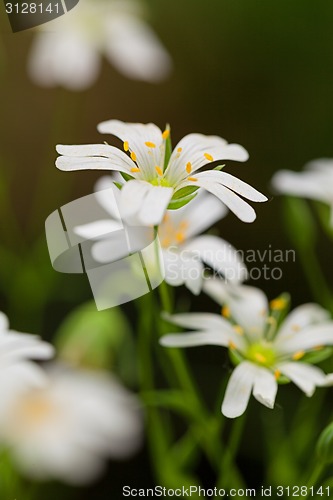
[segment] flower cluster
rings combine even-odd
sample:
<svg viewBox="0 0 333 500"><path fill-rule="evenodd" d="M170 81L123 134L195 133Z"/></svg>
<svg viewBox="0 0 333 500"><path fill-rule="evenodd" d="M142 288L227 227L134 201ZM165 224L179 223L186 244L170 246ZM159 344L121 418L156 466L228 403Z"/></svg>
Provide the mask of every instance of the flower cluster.
<svg viewBox="0 0 333 500"><path fill-rule="evenodd" d="M42 368L31 360L47 360L54 355L54 347L35 336L9 330L7 317L0 312L0 443L10 454L15 465L27 476L38 480L53 478L73 484L85 484L96 478L104 468L106 457L123 458L133 453L140 445L142 428L141 413L137 400L112 377L108 374L72 368L59 362L50 362Z"/></svg>
<svg viewBox="0 0 333 500"><path fill-rule="evenodd" d="M279 381L293 381L308 397L313 394L316 387L328 384L331 380L331 376L327 377L321 369L312 365L307 359L311 360L310 355L327 346L333 345L333 322L326 311L317 304L307 304L297 307L280 322L279 320L287 305L287 299L282 296L268 303L267 297L261 290L244 285L234 286L226 285L220 280L212 280L205 282L205 291L215 299L222 307L222 315L202 313L192 313L167 316L168 320L176 325L196 330L185 334L171 334L164 336L161 340L162 345L169 347L185 347L203 345L214 345L227 347L236 366L229 381L222 407L222 413L231 419L240 416L246 409L251 393L261 404L273 409Z"/></svg>

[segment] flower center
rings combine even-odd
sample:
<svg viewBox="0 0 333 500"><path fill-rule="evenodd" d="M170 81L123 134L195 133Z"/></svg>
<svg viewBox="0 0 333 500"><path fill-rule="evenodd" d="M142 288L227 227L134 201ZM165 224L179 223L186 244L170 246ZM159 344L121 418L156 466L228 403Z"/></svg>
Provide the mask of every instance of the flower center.
<svg viewBox="0 0 333 500"><path fill-rule="evenodd" d="M246 358L255 363L266 367L270 367L275 364L276 359L276 355L272 347L271 343L263 341L263 342L254 343L249 346L245 354Z"/></svg>
<svg viewBox="0 0 333 500"><path fill-rule="evenodd" d="M180 221L177 225L172 220L169 214L166 214L162 222L159 227L158 233L162 247L167 248L173 245L177 246L185 241L186 237L186 231L188 228L188 222L185 220Z"/></svg>

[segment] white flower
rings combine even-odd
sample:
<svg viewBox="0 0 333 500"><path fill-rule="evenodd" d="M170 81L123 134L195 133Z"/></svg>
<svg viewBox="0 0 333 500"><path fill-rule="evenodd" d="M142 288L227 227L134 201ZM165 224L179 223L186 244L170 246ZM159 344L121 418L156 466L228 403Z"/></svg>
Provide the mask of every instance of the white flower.
<svg viewBox="0 0 333 500"><path fill-rule="evenodd" d="M54 348L49 344L40 340L39 336L9 330L9 324L8 319L4 313L0 312L0 413L3 411L14 390L23 389L35 385L42 385L45 380L42 370L31 360L43 360L48 359L54 355Z"/></svg>
<svg viewBox="0 0 333 500"><path fill-rule="evenodd" d="M218 198L244 222L252 222L256 216L253 208L239 196L258 202L267 201L266 197L244 182L225 172L214 170L198 171L216 160L227 160L246 161L249 155L241 145L229 144L222 138L215 136L205 136L201 134L191 134L184 137L174 149L168 162L165 167L165 146L170 130L161 131L155 124L138 124L124 123L117 120L102 122L98 127L99 132L115 135L123 141L124 151L108 144L72 146L58 145L57 152L63 156L57 158L56 165L59 169L67 171L93 169L119 171L132 177L122 189L121 204L120 208L123 215L129 218L134 216L139 218L143 225L156 225L160 223L171 200L176 203L178 198L184 193L184 188L196 189L201 187L210 192Z"/></svg>
<svg viewBox="0 0 333 500"><path fill-rule="evenodd" d="M103 470L107 457L124 458L134 452L140 444L142 427L141 414L137 400L109 375L93 372L74 370L61 365L53 364L46 368L48 383L45 387L27 390L17 394L0 421L0 440L8 447L15 464L23 473L32 478L40 480L52 478L75 484L85 484L95 479Z"/></svg>
<svg viewBox="0 0 333 500"><path fill-rule="evenodd" d="M158 234L162 250L162 254L165 273L165 281L172 286L186 285L194 294L198 294L201 290L204 277L204 264L223 275L225 279L233 283L239 283L247 277L247 270L236 249L223 239L213 235L197 236L226 215L227 209L218 199L206 192L200 192L193 201L177 210L168 210L158 228ZM106 263L114 259L115 250L113 241L102 237L113 231L114 223L111 219L114 219L120 199L121 192L115 187L111 176L106 176L99 179L95 186L95 190L99 201L105 210L110 214L110 220L101 220L75 228L76 233L84 238L100 240L93 245L92 250L93 257L99 262ZM113 187L114 198L109 197L105 190ZM116 182L123 182L120 178Z"/></svg>
<svg viewBox="0 0 333 500"><path fill-rule="evenodd" d="M306 164L304 172L295 172L287 170L278 171L272 178L272 185L277 192L320 201L329 205L331 209L331 224L333 227L333 159L319 159Z"/></svg>
<svg viewBox="0 0 333 500"><path fill-rule="evenodd" d="M170 73L171 65L170 57L155 34L150 27L143 19L143 14L140 1L134 0L80 0L79 4L71 11L55 20L42 26L35 37L28 63L28 68L31 78L38 84L48 87L61 85L72 90L82 90L93 84L97 78L101 65L101 56L105 55L108 60L115 66L117 70L129 78L152 82L157 82L164 79Z"/></svg>
<svg viewBox="0 0 333 500"><path fill-rule="evenodd" d="M269 408L273 409L280 377L285 377L296 385L309 397L313 394L317 386L327 385L330 381L322 370L305 361L308 353L324 346L333 345L333 321L329 320L329 313L316 304L306 304L296 308L279 324L278 319L286 304L285 298L280 297L269 304L265 295L261 290L243 285L235 286L223 284L221 280L212 279L205 282L204 290L224 306L221 315L205 313L180 314L168 317L170 321L180 326L196 330L185 334L170 334L160 339L163 346L185 347L210 344L228 347L232 357L237 363L229 381L222 406L222 413L229 418L238 417L245 411L251 394L261 403Z"/></svg>

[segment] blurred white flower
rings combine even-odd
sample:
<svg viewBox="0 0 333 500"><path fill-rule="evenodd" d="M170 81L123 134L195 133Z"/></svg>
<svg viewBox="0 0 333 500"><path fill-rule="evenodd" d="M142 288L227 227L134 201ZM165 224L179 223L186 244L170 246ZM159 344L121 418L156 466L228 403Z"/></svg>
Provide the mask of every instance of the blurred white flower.
<svg viewBox="0 0 333 500"><path fill-rule="evenodd" d="M223 139L217 136L207 136L200 134L191 134L184 137L174 149L169 160L165 166L166 142L170 133L169 129L163 132L154 124L141 124L125 123L115 119L101 123L98 127L99 132L115 135L123 141L124 152L113 146L106 144L72 146L58 145L56 149L61 156L57 158L56 165L59 169L67 171L92 169L118 171L131 176L122 189L120 208L122 215L128 218L135 217L144 225L159 225L170 202L177 204L182 199L190 197L195 189L202 187L217 197L244 222L253 222L256 216L255 210L240 197L259 202L267 201L266 197L246 183L227 173L216 170L198 171L216 160L226 160L247 161L248 152L239 144L229 144Z"/></svg>
<svg viewBox="0 0 333 500"><path fill-rule="evenodd" d="M303 197L320 201L329 205L331 209L331 224L333 227L333 159L320 159L309 162L306 166L303 172L295 172L287 170L278 171L272 178L272 184L274 188L278 193L291 195L299 197Z"/></svg>
<svg viewBox="0 0 333 500"><path fill-rule="evenodd" d="M261 404L273 409L277 392L279 379L287 378L300 388L308 397L312 396L316 387L326 385L331 382L331 376L327 377L323 371L305 360L314 352L324 347L333 345L333 323L328 312L316 304L306 304L296 308L279 324L279 317L288 304L282 296L269 303L264 293L259 289L242 285L236 286L226 285L220 280L206 280L204 290L223 306L222 315L206 313L191 313L166 316L174 324L196 330L185 334L168 334L161 339L161 344L168 347L183 347L203 345L215 345L228 347L232 358L237 365L230 378L222 406L222 413L229 418L239 417L246 409L251 393Z"/></svg>
<svg viewBox="0 0 333 500"><path fill-rule="evenodd" d="M158 234L161 246L165 275L165 281L172 286L179 286L184 284L195 294L200 293L204 277L205 263L216 272L220 273L226 280L236 284L241 282L247 277L247 270L237 251L231 244L219 237L213 235L197 236L225 216L229 210L217 198L206 192L200 192L191 203L176 210L168 210L158 228ZM81 237L99 240L92 247L92 255L98 262L107 263L114 258L114 243L108 239L103 239L100 235L106 235L114 230L114 223L111 219L98 221L75 228L75 232ZM106 176L99 179L95 186L96 195L106 212L114 219L121 196L121 192L113 183L114 177ZM114 198L111 198L105 190L113 187ZM117 178L117 183L124 183L122 179Z"/></svg>
<svg viewBox="0 0 333 500"><path fill-rule="evenodd" d="M128 78L152 82L159 82L169 75L172 66L170 56L148 24L144 20L143 6L139 0L80 0L77 6L66 14L40 27L35 37L28 62L28 70L31 77L37 84L48 87L60 85L73 90L84 90L96 81L101 65L101 58L103 54L117 70Z"/></svg>
<svg viewBox="0 0 333 500"><path fill-rule="evenodd" d="M49 344L41 340L38 336L24 333L20 333L9 329L9 324L8 319L4 313L0 312L0 415L15 391L23 390L31 386L39 386L45 384L45 377L43 372L33 360L43 360L51 358L54 353L53 347Z"/></svg>
<svg viewBox="0 0 333 500"><path fill-rule="evenodd" d="M27 476L37 480L56 479L75 485L90 483L103 471L107 457L124 459L136 451L141 441L142 429L141 413L137 399L109 375L103 373L74 370L59 364L52 364L46 368L48 383L45 387L32 389L17 393L0 419L0 440L9 450L16 466Z"/></svg>

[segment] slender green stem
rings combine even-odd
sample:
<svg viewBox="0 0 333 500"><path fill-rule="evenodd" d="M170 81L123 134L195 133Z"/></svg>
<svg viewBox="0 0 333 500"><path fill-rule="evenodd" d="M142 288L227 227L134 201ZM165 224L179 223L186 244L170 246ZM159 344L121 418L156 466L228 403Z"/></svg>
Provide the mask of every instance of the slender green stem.
<svg viewBox="0 0 333 500"><path fill-rule="evenodd" d="M311 492L310 488L316 486L316 485L322 474L324 470L326 465L325 463L316 461L313 468L312 472L306 485L308 489L308 492L305 498L306 499L310 497Z"/></svg>
<svg viewBox="0 0 333 500"><path fill-rule="evenodd" d="M220 473L218 478L217 485L218 488L225 487L234 487L236 483L238 485L240 480L238 471L235 472L233 469L233 464L238 451L242 436L245 423L245 414L232 422L232 428L229 441L227 446L224 451L220 469Z"/></svg>

